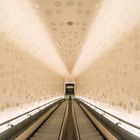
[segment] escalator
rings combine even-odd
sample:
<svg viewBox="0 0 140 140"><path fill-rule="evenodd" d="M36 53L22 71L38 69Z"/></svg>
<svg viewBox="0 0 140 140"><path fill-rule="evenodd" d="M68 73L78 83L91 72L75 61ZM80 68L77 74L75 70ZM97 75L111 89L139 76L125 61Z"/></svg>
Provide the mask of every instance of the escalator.
<svg viewBox="0 0 140 140"><path fill-rule="evenodd" d="M94 109L83 101L77 99L73 99L69 98L70 99L61 99L54 101L48 105L44 105L36 108L24 114L5 122L2 125L7 128L3 133L0 133L0 140L107 140L126 140L124 139L131 140L140 140L140 138L136 136L139 132L139 128L131 125L130 123L128 127L134 127L132 128L138 131L134 131L136 135L135 135L120 127L120 123L115 123L111 121L98 109L94 107ZM25 116L27 117L27 119L23 119L23 121L19 121ZM127 122L122 121L121 126L122 124ZM14 120L16 120L20 122L18 123ZM17 124L14 125L14 123L17 123ZM107 114L108 116L111 115Z"/></svg>
<svg viewBox="0 0 140 140"><path fill-rule="evenodd" d="M73 102L74 107L77 121L78 129L79 129L80 139L83 140L104 140L104 138L101 133L97 129L88 117L81 108L76 102Z"/></svg>
<svg viewBox="0 0 140 140"><path fill-rule="evenodd" d="M74 125L72 111L72 101L70 97L69 102L68 116L66 127L66 130L64 135L62 139L63 140L74 140L78 139L76 138L76 134L74 133L75 129L74 128L75 126Z"/></svg>
<svg viewBox="0 0 140 140"><path fill-rule="evenodd" d="M29 140L47 140L45 139L50 140L57 140L59 137L60 132L61 128L61 127L63 120L64 115L67 103L67 101L66 101L62 103L53 113L42 125L32 136L32 137L29 138Z"/></svg>
<svg viewBox="0 0 140 140"><path fill-rule="evenodd" d="M104 140L104 138L101 134L92 123L90 120L78 104L74 101L70 99L65 101L52 113L52 114L35 132L29 139L30 140L88 140ZM65 117L66 113L65 114L66 110L68 104L68 114L67 118ZM75 127L79 128L78 129L77 131L79 132L78 135L79 135L77 138L76 133L77 133ZM77 123L75 125L74 122L75 121L73 115L75 115L75 118ZM60 133L64 133L62 137L60 139ZM65 128L62 132L62 126L65 125ZM66 119L67 120L64 125L64 119ZM74 109L75 114L73 114L73 110L71 109Z"/></svg>

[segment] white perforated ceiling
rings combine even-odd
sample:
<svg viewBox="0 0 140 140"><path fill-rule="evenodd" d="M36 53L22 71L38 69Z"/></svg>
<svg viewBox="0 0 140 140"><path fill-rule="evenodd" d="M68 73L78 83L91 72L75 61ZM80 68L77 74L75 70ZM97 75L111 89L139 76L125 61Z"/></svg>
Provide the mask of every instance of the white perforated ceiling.
<svg viewBox="0 0 140 140"><path fill-rule="evenodd" d="M124 39L131 32L134 27L140 24L140 1L138 0L104 0L100 6L100 9L99 9L97 14L92 22L92 25L89 31L85 41L84 46L81 52L72 74L76 76L83 72L88 66L94 62L97 58L102 57L102 54L106 51L107 51L115 45L120 43L122 39Z"/></svg>
<svg viewBox="0 0 140 140"><path fill-rule="evenodd" d="M31 52L32 56L37 58L43 63L47 64L47 66L54 70L56 72L64 76L68 75L67 69L66 68L63 62L60 57L59 53L57 51L54 46L55 46L47 29L46 30L46 25L43 20L38 11L37 6L32 3L32 1L26 0L0 0L0 26L1 36L5 35L3 36L7 37L10 41L6 43L9 44L16 44L16 47L20 47L25 51Z"/></svg>
<svg viewBox="0 0 140 140"><path fill-rule="evenodd" d="M55 46L59 52L64 63L67 68L69 73L71 73L76 62L80 51L82 46L83 46L84 40L86 36L91 19L94 15L96 15L98 5L96 4L99 4L101 0L51 0L34 0L34 4L38 7L38 11L48 30L49 30L54 42Z"/></svg>
<svg viewBox="0 0 140 140"><path fill-rule="evenodd" d="M6 36L24 50L28 51L35 57L39 59L44 63L45 63L56 72L66 77L69 76L76 76L83 71L104 51L118 41L123 34L127 34L128 30L133 26L139 22L140 4L140 0L109 0L105 1L101 0L9 0L0 0L0 32Z"/></svg>

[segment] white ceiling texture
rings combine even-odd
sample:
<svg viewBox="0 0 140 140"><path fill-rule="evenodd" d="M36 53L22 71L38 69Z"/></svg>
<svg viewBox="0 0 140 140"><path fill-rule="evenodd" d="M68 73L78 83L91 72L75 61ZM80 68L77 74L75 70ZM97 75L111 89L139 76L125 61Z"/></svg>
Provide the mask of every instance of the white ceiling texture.
<svg viewBox="0 0 140 140"><path fill-rule="evenodd" d="M108 50L115 43L120 40L124 33L126 33L136 24L140 21L140 0L0 0L0 32L5 34L9 39L16 43L18 47L29 52L33 57L35 57L44 63L54 71L64 77L76 77L81 73L92 63L99 57L100 57L103 52Z"/></svg>

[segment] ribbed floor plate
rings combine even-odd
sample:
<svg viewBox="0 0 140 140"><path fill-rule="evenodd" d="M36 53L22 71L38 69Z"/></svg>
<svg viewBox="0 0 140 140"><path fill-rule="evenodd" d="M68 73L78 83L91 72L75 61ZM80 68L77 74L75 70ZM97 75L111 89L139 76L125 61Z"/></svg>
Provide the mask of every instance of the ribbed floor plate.
<svg viewBox="0 0 140 140"><path fill-rule="evenodd" d="M83 140L104 140L104 139L98 131L91 122L87 116L76 102L73 102L73 103L75 110L77 121L80 135L80 139Z"/></svg>
<svg viewBox="0 0 140 140"><path fill-rule="evenodd" d="M50 117L38 130L30 139L31 140L58 140L61 127L65 111L68 101L65 101L60 105ZM91 122L87 116L81 108L76 102L72 101L72 103L74 107L76 115L77 123L79 131L80 136L80 140L104 140L103 136L102 136L96 128ZM69 139L69 138L73 139L72 132L73 131L67 130L67 138L65 139ZM69 120L73 118L72 117L68 117L68 122L69 126L66 128L69 129L72 127L72 120ZM71 133L70 136L68 135L69 131ZM69 112L71 112L70 110Z"/></svg>
<svg viewBox="0 0 140 140"><path fill-rule="evenodd" d="M65 102L61 104L58 108L51 116L39 129L30 139L31 140L57 140L59 136L60 131L62 123L65 110L67 102Z"/></svg>

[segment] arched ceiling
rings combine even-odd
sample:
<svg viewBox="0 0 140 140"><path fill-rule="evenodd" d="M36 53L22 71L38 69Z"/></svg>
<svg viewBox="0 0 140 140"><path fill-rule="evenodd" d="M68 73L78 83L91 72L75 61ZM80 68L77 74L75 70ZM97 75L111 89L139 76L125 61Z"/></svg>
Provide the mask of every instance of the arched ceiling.
<svg viewBox="0 0 140 140"><path fill-rule="evenodd" d="M93 16L96 15L99 3L102 1L100 0L51 0L34 0L34 3L37 8L39 13L47 27L52 37L55 46L59 52L64 63L67 68L69 73L71 73L76 62L80 51L82 46L83 46L84 40L91 22L90 22Z"/></svg>
<svg viewBox="0 0 140 140"><path fill-rule="evenodd" d="M102 0L9 0L0 0L0 36L4 35L7 39L7 43L12 43L26 51L30 52L33 56L39 59L43 63L47 64L52 70L65 77L74 77L78 75L83 71L104 51L115 43L120 40L119 38L124 34L126 34L132 26L139 23L140 4L140 0L106 0L108 1ZM8 39L13 41L12 42L8 42Z"/></svg>
<svg viewBox="0 0 140 140"><path fill-rule="evenodd" d="M140 1L138 0L104 0L101 4L97 14L94 18L92 22L92 26L91 26L85 41L78 60L76 64L72 73L73 77L74 75L76 76L80 74L81 73L93 63L97 58L102 57L102 54L107 51L113 47L117 44L119 45L122 40L127 36L131 34L132 30L138 25L139 27L140 23Z"/></svg>

